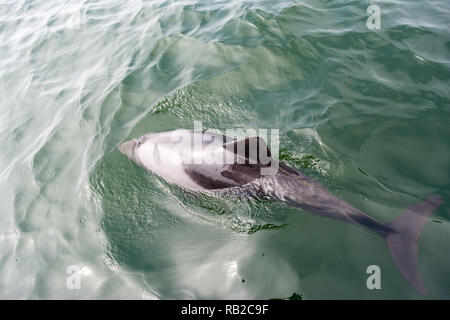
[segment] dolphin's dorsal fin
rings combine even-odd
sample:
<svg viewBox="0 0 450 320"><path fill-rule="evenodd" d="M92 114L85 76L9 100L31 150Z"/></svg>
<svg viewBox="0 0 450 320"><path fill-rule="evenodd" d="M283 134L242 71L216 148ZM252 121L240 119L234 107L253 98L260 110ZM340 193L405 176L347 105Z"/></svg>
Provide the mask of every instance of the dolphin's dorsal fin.
<svg viewBox="0 0 450 320"><path fill-rule="evenodd" d="M253 164L268 164L271 159L271 153L267 146L266 142L261 138L257 136L247 137L229 142L223 144L223 148L227 149L228 151L233 152L239 157L246 160L246 163Z"/></svg>

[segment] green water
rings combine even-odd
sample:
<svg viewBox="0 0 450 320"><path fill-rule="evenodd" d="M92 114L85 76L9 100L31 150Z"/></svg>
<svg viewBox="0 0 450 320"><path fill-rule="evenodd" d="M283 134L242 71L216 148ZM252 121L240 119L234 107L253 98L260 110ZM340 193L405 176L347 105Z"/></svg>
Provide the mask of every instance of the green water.
<svg viewBox="0 0 450 320"><path fill-rule="evenodd" d="M304 299L371 299L390 298L403 299L450 298L450 103L449 90L450 68L449 1L375 1L381 9L381 30L369 30L366 26L368 1L89 1L4 1L0 3L0 299L90 299L281 298L301 294ZM394 264L382 239L360 228L321 217L268 200L193 195L142 170L117 151L117 144L147 132L191 128L197 119L206 128L272 128L280 130L280 158L318 180L331 191L374 218L387 222L401 214L407 207L434 193L446 200L425 225L419 243L419 269L429 294L424 297L408 284ZM373 263L381 268L381 290L368 290L366 268ZM83 269L78 289L69 286L70 265Z"/></svg>

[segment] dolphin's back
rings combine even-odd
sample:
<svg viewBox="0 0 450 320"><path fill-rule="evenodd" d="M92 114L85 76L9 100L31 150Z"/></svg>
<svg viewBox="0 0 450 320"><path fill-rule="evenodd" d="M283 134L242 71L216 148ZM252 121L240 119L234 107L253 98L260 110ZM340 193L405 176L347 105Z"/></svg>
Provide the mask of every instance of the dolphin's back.
<svg viewBox="0 0 450 320"><path fill-rule="evenodd" d="M202 138L205 150L203 156L206 158L210 157L214 158L213 154L219 155L219 160L211 163L206 163L202 161L197 164L193 163L183 164L183 170L192 180L202 188L209 190L222 189L241 186L245 185L259 178L263 177L263 169L271 166L271 161L278 161L271 158L270 150L267 147L266 143L260 137L248 137L241 139L234 139L221 135L209 136L209 134L203 133Z"/></svg>
<svg viewBox="0 0 450 320"><path fill-rule="evenodd" d="M270 153L264 141L258 137L249 137L241 139L233 139L220 134L185 130L177 130L172 132L153 133L145 135L138 139L124 144L130 151L124 150L127 155L140 165L170 182L186 188L197 190L215 190L243 186L261 177L262 168L270 167ZM264 150L269 160L266 164L261 163L260 150ZM249 155L255 150L256 155L254 159ZM251 149L254 144L255 148Z"/></svg>

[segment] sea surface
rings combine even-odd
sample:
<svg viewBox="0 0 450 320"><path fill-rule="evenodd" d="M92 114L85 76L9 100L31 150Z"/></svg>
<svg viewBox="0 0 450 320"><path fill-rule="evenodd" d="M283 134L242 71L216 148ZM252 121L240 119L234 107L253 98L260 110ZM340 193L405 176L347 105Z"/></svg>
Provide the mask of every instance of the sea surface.
<svg viewBox="0 0 450 320"><path fill-rule="evenodd" d="M252 1L132 1L104 0L92 1L3 0L0 4L0 299L269 299L273 298L334 299L450 299L450 5L448 0L415 1L272 0ZM431 214L419 240L419 269L429 293L425 297L408 284L395 265L383 240L362 228L318 216L272 200L195 195L173 185L135 165L117 150L119 143L149 132L167 131L179 128L193 129L194 121L201 121L204 129L279 129L279 159L313 177L332 192L379 221L388 222L431 194L441 196L445 202ZM369 265L380 266L381 289L367 289ZM380 29L368 29L369 5L380 7Z"/></svg>

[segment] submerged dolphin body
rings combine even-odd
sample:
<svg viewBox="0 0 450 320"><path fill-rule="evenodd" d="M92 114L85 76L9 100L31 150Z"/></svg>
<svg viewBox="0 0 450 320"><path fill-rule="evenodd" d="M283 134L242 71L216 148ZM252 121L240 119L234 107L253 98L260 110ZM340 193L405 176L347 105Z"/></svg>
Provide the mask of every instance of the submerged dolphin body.
<svg viewBox="0 0 450 320"><path fill-rule="evenodd" d="M186 130L177 130L168 132L146 134L140 138L122 143L119 147L120 151L139 165L170 182L186 188L199 191L237 189L244 191L252 190L254 194L269 196L283 201L292 206L323 216L340 220L363 227L376 233L384 239L398 268L411 285L424 295L427 291L421 279L418 268L418 239L425 223L431 212L443 202L441 198L432 196L422 202L412 206L392 222L385 224L363 213L353 206L333 195L311 178L300 172L273 158L263 139L256 137L235 140L219 134L201 132ZM275 166L278 170L274 174L266 175L261 172ZM250 150L255 142L258 147L255 153ZM268 157L269 162L263 160Z"/></svg>

